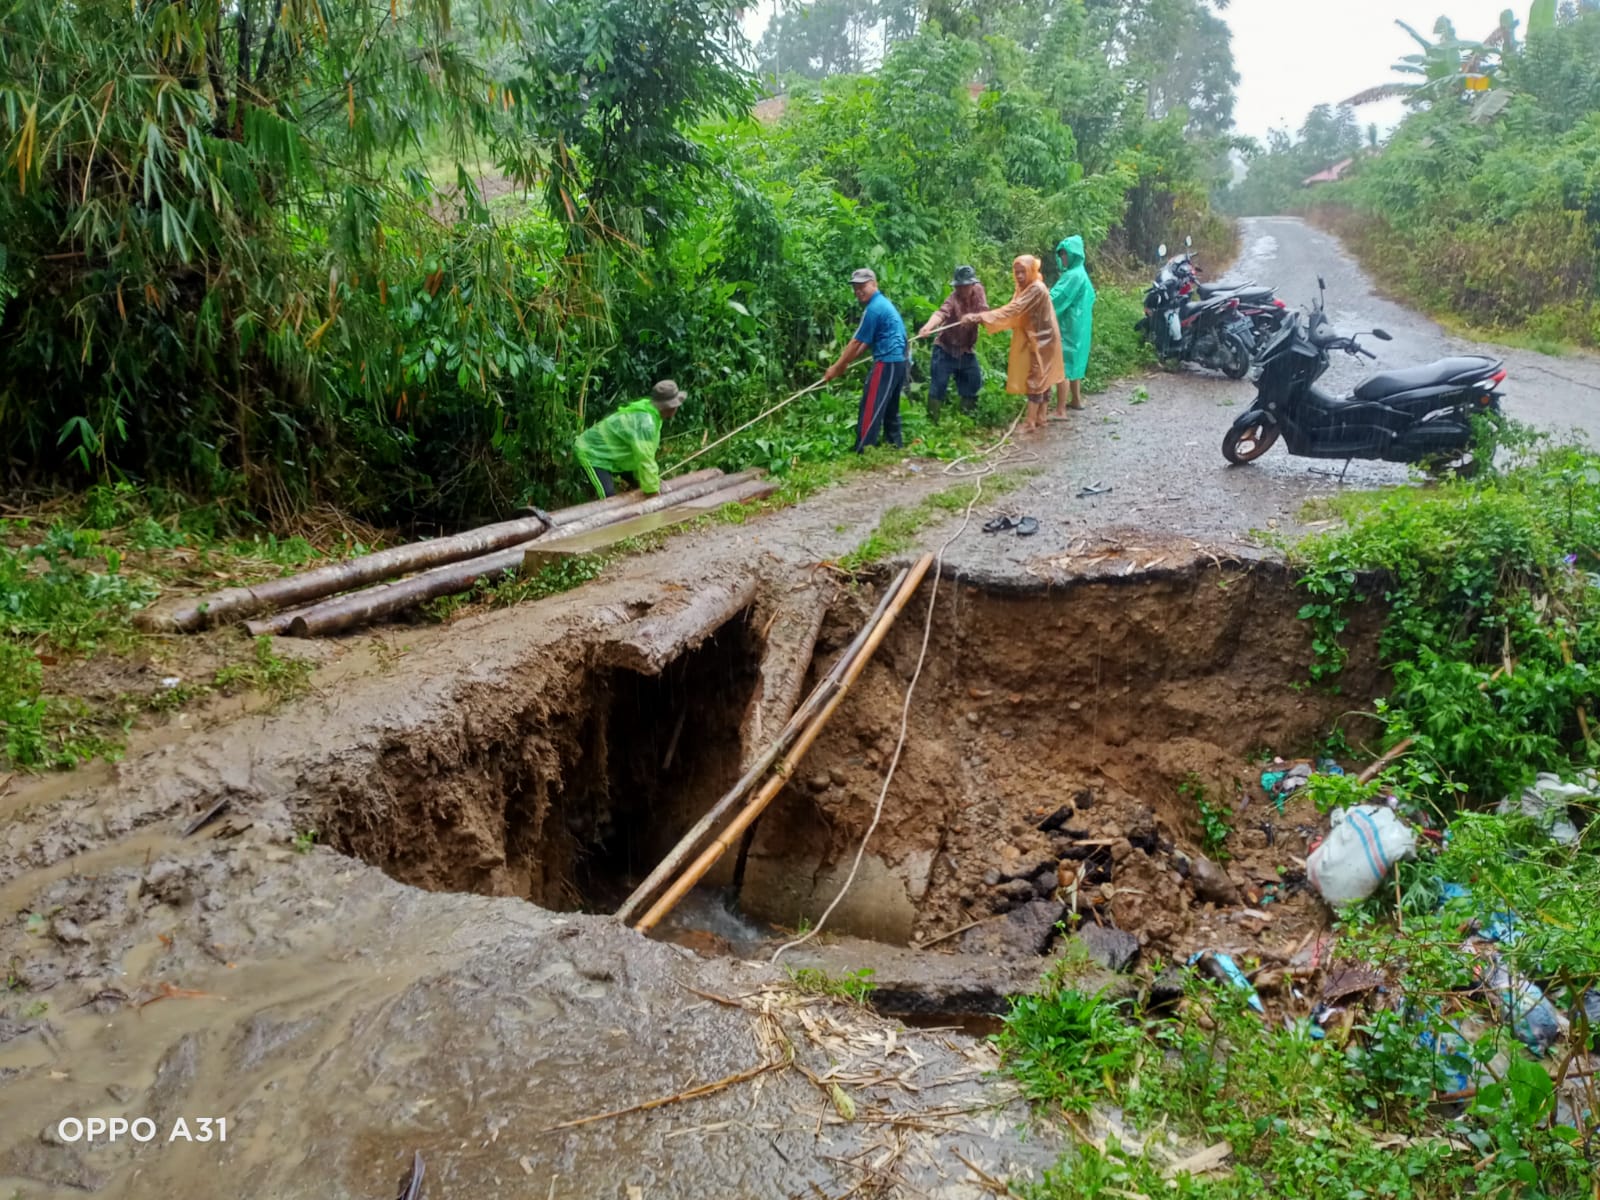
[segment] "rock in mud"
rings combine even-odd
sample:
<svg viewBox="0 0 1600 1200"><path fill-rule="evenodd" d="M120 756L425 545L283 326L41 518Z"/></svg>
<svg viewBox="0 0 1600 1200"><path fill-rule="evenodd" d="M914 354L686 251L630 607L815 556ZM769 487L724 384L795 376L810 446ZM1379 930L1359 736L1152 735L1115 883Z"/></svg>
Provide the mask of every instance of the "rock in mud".
<svg viewBox="0 0 1600 1200"><path fill-rule="evenodd" d="M831 777L827 774L817 774L810 777L807 784L814 793L821 793L827 791L831 785Z"/></svg>
<svg viewBox="0 0 1600 1200"><path fill-rule="evenodd" d="M1046 953L1057 932L1056 926L1065 917L1065 907L1061 902L1033 899L1018 905L1006 914L1003 920L992 921L968 931L963 935L961 949L967 953L979 953L1008 960L1037 957Z"/></svg>
<svg viewBox="0 0 1600 1200"><path fill-rule="evenodd" d="M1091 960L1111 971L1123 972L1132 968L1138 961L1141 948L1137 937L1125 931L1105 926L1086 924L1076 935L1076 940L1083 945Z"/></svg>
<svg viewBox="0 0 1600 1200"><path fill-rule="evenodd" d="M1075 807L1069 803L1059 807L1041 821L1036 827L1039 831L1049 833L1061 828L1075 813Z"/></svg>
<svg viewBox="0 0 1600 1200"><path fill-rule="evenodd" d="M1003 897L1018 903L1032 899L1035 893L1034 886L1030 878L1011 878L998 885L996 890Z"/></svg>
<svg viewBox="0 0 1600 1200"><path fill-rule="evenodd" d="M1238 888L1223 869L1202 856L1196 856L1190 862L1190 878L1198 900L1224 906L1236 906L1242 902Z"/></svg>
<svg viewBox="0 0 1600 1200"><path fill-rule="evenodd" d="M1151 983L1146 1003L1146 1011L1153 1014L1167 1011L1173 1008L1182 1000L1184 993L1184 974L1176 967L1167 967Z"/></svg>

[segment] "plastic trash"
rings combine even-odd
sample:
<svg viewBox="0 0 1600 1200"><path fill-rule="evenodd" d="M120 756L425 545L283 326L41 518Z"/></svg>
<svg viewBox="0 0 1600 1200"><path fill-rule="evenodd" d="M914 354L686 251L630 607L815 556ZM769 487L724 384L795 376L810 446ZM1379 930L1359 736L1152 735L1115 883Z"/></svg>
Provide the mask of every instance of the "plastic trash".
<svg viewBox="0 0 1600 1200"><path fill-rule="evenodd" d="M1565 845L1578 841L1579 832L1568 816L1567 806L1569 801L1580 798L1593 801L1600 797L1600 782L1593 773L1585 772L1574 782L1565 782L1552 773L1540 773L1532 786L1525 789L1519 797L1506 796L1495 810L1502 816L1516 811L1536 821L1553 840Z"/></svg>
<svg viewBox="0 0 1600 1200"><path fill-rule="evenodd" d="M1231 957L1224 953L1212 951L1199 951L1187 960L1187 966L1199 965L1208 970L1214 977L1247 993L1247 1003L1255 1012L1265 1015L1265 1009L1255 989Z"/></svg>
<svg viewBox="0 0 1600 1200"><path fill-rule="evenodd" d="M1479 950L1483 963L1480 977L1503 1016L1510 1021L1514 1034L1534 1052L1542 1055L1566 1033L1568 1025L1536 984L1511 974L1496 952Z"/></svg>
<svg viewBox="0 0 1600 1200"><path fill-rule="evenodd" d="M1374 805L1362 805L1333 813L1332 831L1310 855L1307 862L1308 875L1313 885L1330 905L1338 906L1363 900L1375 892L1396 862L1415 854L1415 833L1390 808Z"/></svg>

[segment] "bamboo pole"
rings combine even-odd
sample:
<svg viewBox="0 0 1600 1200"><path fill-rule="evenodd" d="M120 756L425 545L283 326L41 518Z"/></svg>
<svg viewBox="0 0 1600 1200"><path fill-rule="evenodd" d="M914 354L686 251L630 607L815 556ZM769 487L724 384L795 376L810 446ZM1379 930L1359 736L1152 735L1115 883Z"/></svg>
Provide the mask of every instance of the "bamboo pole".
<svg viewBox="0 0 1600 1200"><path fill-rule="evenodd" d="M662 897L636 924L637 931L647 932L669 913L689 890L697 884L746 828L755 821L784 786L866 666L927 572L935 556L930 553L919 558L896 593L894 599L845 673L827 703L800 735L792 749L761 789Z"/></svg>
<svg viewBox="0 0 1600 1200"><path fill-rule="evenodd" d="M513 544L524 544L545 534L549 528L537 515L480 527L459 534L410 543L253 585L224 589L172 610L152 610L140 615L140 627L152 631L188 632L271 610L301 604L391 578L421 568L434 567L470 559ZM565 530L584 522L606 521L638 500L636 495L629 493L582 503L550 515L556 527ZM721 476L721 470L707 469L662 484L662 493L674 493Z"/></svg>
<svg viewBox="0 0 1600 1200"><path fill-rule="evenodd" d="M532 541L527 541L494 553L438 567L402 579L329 599L302 611L291 623L288 633L295 637L318 636L342 631L444 595L465 591L481 578L517 569ZM625 512L626 517L650 513L744 484L745 476L724 477L720 475L652 497ZM617 519L615 512L588 518L606 524L604 518ZM580 530L586 523L580 521L567 529Z"/></svg>
<svg viewBox="0 0 1600 1200"><path fill-rule="evenodd" d="M823 705L890 606L909 573L903 569L881 598L876 610L768 747L751 763L740 778L679 841L673 849L624 902L614 915L625 923L699 851L705 838L722 818L746 796Z"/></svg>

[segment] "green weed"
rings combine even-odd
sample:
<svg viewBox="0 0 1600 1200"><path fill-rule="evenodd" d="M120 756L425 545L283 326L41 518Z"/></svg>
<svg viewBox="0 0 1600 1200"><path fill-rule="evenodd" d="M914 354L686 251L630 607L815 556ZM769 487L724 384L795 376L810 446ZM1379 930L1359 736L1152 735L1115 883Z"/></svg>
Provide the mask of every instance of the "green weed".
<svg viewBox="0 0 1600 1200"><path fill-rule="evenodd" d="M874 971L866 967L837 977L819 968L788 968L789 978L799 991L809 994L843 999L859 1005L866 1005L875 987L873 981Z"/></svg>
<svg viewBox="0 0 1600 1200"><path fill-rule="evenodd" d="M214 687L224 692L246 689L262 693L276 702L286 701L304 693L309 688L309 678L315 666L308 660L282 657L276 653L271 636L254 638L250 660L217 670L214 677Z"/></svg>
<svg viewBox="0 0 1600 1200"><path fill-rule="evenodd" d="M977 484L961 484L931 495L914 505L892 507L886 511L873 532L858 546L840 559L839 568L853 574L913 547L923 529L949 515L965 510L977 493ZM1021 482L1021 476L1000 475L985 480L982 495L990 497L1002 495L1016 488Z"/></svg>
<svg viewBox="0 0 1600 1200"><path fill-rule="evenodd" d="M1225 844L1234 829L1229 820L1232 811L1223 802L1211 800L1203 781L1198 774L1190 771L1178 785L1177 789L1180 796L1189 799L1197 811L1202 837L1202 845L1206 852L1221 860L1226 860Z"/></svg>

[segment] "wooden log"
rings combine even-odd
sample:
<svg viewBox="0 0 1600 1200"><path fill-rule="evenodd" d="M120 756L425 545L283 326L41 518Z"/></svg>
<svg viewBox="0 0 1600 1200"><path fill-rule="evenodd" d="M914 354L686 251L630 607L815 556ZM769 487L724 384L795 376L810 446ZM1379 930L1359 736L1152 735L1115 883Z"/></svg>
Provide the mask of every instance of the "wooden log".
<svg viewBox="0 0 1600 1200"><path fill-rule="evenodd" d="M633 622L605 644L599 655L600 664L658 677L667 665L686 652L695 649L753 603L757 586L757 578L751 573L730 582L714 582L658 603L648 615Z"/></svg>
<svg viewBox="0 0 1600 1200"><path fill-rule="evenodd" d="M913 567L859 653L855 657L828 701L800 734L790 752L777 764L774 773L752 799L636 924L637 931L646 932L663 919L715 864L722 855L761 814L788 781L864 669L931 566L934 556L930 553L922 556Z"/></svg>
<svg viewBox="0 0 1600 1200"><path fill-rule="evenodd" d="M150 632L188 632L288 606L302 604L417 570L471 559L510 545L522 545L548 532L544 521L531 516L485 526L456 535L411 543L249 586L230 588L172 607L157 607L136 615L138 627ZM629 493L585 503L550 514L558 529L603 524L637 501L637 494ZM722 476L721 470L707 469L662 484L662 494L675 494Z"/></svg>
<svg viewBox="0 0 1600 1200"><path fill-rule="evenodd" d="M764 643L756 688L741 722L741 761L744 768L756 761L770 741L781 731L799 703L830 598L829 590L810 581L780 598L765 623Z"/></svg>
<svg viewBox="0 0 1600 1200"><path fill-rule="evenodd" d="M761 471L752 470L729 476L723 476L710 482L715 486L706 486L705 481L669 491L664 483L661 495L646 499L629 508L625 514L603 513L559 527L562 539L573 539L616 524L625 519L630 520L724 491L733 491L748 483L761 480Z"/></svg>
<svg viewBox="0 0 1600 1200"><path fill-rule="evenodd" d="M302 611L292 622L287 632L294 637L322 636L358 626L438 597L466 590L480 579L514 571L522 561L529 543L524 543L462 562L446 564L394 582L379 585L329 599ZM721 476L700 481L648 499L628 512L658 509L692 500L725 487L729 480ZM618 520L619 513L604 514Z"/></svg>
<svg viewBox="0 0 1600 1200"><path fill-rule="evenodd" d="M645 517L632 518L626 510L614 510L614 522L572 539L561 537L563 529L559 521L554 535L546 535L524 551L522 568L526 573L540 564L598 549L654 528L662 528L678 521L688 520L724 503L745 502L772 494L780 486L773 481L753 480L695 500L686 501ZM322 602L315 602L245 621L244 626L250 636L281 636L291 633L294 621ZM640 523L654 521L658 523L648 526Z"/></svg>
<svg viewBox="0 0 1600 1200"><path fill-rule="evenodd" d="M694 519L729 503L740 503L764 497L776 491L779 485L773 481L754 479L699 498L658 511L614 521L599 528L568 535L561 529L529 546L525 553L522 570L525 574L533 572L552 562L602 550L626 539L654 532Z"/></svg>
<svg viewBox="0 0 1600 1200"><path fill-rule="evenodd" d="M883 595L876 610L837 659L803 704L768 747L746 770L741 778L710 808L627 899L614 915L625 924L700 850L717 825L755 786L831 696L895 598L909 572L903 569Z"/></svg>

